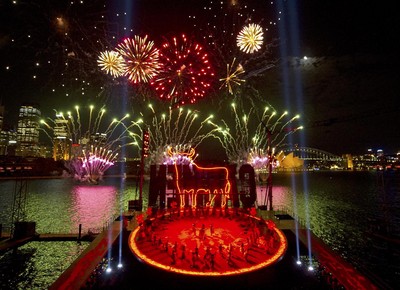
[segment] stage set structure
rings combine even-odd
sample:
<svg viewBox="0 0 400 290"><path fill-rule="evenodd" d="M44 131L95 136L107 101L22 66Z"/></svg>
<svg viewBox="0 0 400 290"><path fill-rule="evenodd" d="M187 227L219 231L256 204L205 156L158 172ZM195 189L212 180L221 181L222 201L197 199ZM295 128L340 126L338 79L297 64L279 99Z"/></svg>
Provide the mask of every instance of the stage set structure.
<svg viewBox="0 0 400 290"><path fill-rule="evenodd" d="M163 210L173 207L182 208L189 208L196 210L218 208L242 208L250 210L256 204L256 191L255 172L253 167L249 164L242 165L239 169L239 179L236 178L237 168L236 164L231 164L224 166L211 166L203 167L196 164L192 159L195 154L194 148L187 152L183 152L173 153L170 148L168 151L169 156L176 156L183 157L190 162L179 162L176 160L173 164L150 165L150 173L148 207Z"/></svg>
<svg viewBox="0 0 400 290"><path fill-rule="evenodd" d="M173 152L170 147L167 152L173 164L155 165L150 166L149 200L146 217L140 214L136 217L139 226L130 234L128 243L131 250L138 259L154 267L177 274L196 276L214 277L237 275L253 272L277 262L282 258L287 249L287 241L282 231L278 229L273 221L257 217L255 175L254 168L248 164L242 165L239 170L239 178L236 182L236 165L199 167L193 160L196 151L192 148L187 152Z"/></svg>

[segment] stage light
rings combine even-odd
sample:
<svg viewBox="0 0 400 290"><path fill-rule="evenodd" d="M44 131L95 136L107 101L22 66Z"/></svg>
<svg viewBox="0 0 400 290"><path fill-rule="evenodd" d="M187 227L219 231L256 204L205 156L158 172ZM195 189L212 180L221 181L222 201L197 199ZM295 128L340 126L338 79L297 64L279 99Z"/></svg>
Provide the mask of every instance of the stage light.
<svg viewBox="0 0 400 290"><path fill-rule="evenodd" d="M315 269L311 266L309 266L308 269L309 271L313 271Z"/></svg>
<svg viewBox="0 0 400 290"><path fill-rule="evenodd" d="M117 267L120 268L124 267L123 266L122 263L119 263Z"/></svg>
<svg viewBox="0 0 400 290"><path fill-rule="evenodd" d="M299 259L296 263L297 265L301 265L302 264L300 260Z"/></svg>
<svg viewBox="0 0 400 290"><path fill-rule="evenodd" d="M112 268L110 267L106 269L107 274L108 273L111 273L112 272Z"/></svg>

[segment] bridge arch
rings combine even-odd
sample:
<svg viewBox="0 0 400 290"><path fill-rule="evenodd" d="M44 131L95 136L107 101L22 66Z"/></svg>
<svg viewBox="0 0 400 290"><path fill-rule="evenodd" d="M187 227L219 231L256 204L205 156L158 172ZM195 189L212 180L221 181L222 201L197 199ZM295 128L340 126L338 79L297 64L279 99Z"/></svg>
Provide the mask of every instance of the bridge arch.
<svg viewBox="0 0 400 290"><path fill-rule="evenodd" d="M306 161L324 161L341 162L343 161L343 157L334 154L326 151L314 148L308 147L289 146L282 148L282 150L286 156L287 155L292 152L293 152L294 156Z"/></svg>

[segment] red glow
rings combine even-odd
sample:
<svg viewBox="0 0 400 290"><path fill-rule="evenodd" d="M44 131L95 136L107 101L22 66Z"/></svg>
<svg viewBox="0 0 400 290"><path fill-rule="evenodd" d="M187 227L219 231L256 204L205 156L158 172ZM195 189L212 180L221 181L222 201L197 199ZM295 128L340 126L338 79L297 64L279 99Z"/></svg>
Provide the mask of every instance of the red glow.
<svg viewBox="0 0 400 290"><path fill-rule="evenodd" d="M202 219L198 219L199 223L208 224L203 239L200 233L200 227L195 224L192 217L176 219L172 222L166 219L153 219L158 226L152 228L151 233L144 227L137 227L131 234L128 241L131 251L141 260L155 267L168 271L187 275L204 276L225 276L243 274L261 269L279 261L287 250L287 240L283 233L275 227L271 231L274 241L273 245L267 242L248 243L247 241L252 238L253 230L244 235L242 226L244 221L258 223L259 219L243 214L238 220L226 219L215 216L206 216ZM205 264L207 250L214 254L215 267L193 267L191 255L197 252L194 247L198 247L198 260L200 265ZM145 236L146 230L148 234L163 238L160 244ZM235 264L228 264L228 251L234 258ZM195 226L199 228L198 233L193 234L191 229ZM252 253L246 258L241 248ZM260 239L268 242L268 237L261 234ZM215 225L212 233L209 224ZM183 251L187 252L186 257L181 257ZM165 251L163 246L168 244ZM181 250L183 245L185 246L185 250ZM173 254L176 246L178 250Z"/></svg>

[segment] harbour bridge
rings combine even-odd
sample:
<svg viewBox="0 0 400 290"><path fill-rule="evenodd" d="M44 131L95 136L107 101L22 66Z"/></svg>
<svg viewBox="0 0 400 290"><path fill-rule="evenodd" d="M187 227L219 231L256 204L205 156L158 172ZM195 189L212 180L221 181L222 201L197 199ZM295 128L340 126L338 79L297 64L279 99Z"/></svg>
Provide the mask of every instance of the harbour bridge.
<svg viewBox="0 0 400 290"><path fill-rule="evenodd" d="M314 161L335 162L340 162L344 161L344 158L340 156L330 153L326 151L314 148L306 147L291 146L287 146L282 148L283 153L286 155L292 152L294 156L299 158L305 161L313 162Z"/></svg>

